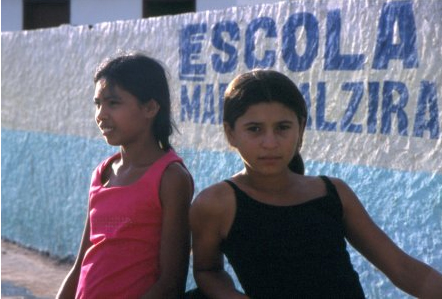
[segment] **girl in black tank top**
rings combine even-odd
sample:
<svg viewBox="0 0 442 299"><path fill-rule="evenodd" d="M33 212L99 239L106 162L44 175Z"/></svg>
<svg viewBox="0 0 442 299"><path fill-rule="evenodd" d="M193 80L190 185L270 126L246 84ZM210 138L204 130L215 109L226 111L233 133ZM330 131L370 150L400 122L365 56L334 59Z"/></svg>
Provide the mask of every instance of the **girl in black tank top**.
<svg viewBox="0 0 442 299"><path fill-rule="evenodd" d="M327 195L297 205L287 206L277 206L264 204L252 198L230 181L225 181L234 189L236 200L236 212L233 224L226 239L221 242L221 251L225 254L239 278L240 282L247 294L254 298L365 298L357 274L352 267L344 238L345 231L342 219L342 206L338 195L333 185L327 177L322 177L327 187Z"/></svg>
<svg viewBox="0 0 442 299"><path fill-rule="evenodd" d="M341 180L334 178L305 176L303 163L300 153L307 117L307 107L302 95L294 83L283 74L269 70L255 70L236 77L226 89L224 100L224 128L229 144L237 150L244 163L244 170L226 181L214 185L202 191L193 202L190 213L190 221L193 238L193 271L200 293L210 298L276 298L365 298L357 275L353 268L346 247L346 240L404 291L416 297L442 298L442 275L427 265L409 256L396 246L391 240L371 219L350 187ZM223 254L228 257L246 294L239 292L229 275L224 269Z"/></svg>

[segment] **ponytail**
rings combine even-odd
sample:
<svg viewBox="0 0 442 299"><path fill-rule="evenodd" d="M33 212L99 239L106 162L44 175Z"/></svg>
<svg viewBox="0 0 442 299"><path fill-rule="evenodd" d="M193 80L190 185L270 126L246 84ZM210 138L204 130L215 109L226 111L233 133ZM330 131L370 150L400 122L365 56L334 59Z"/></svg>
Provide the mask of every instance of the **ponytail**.
<svg viewBox="0 0 442 299"><path fill-rule="evenodd" d="M290 170L297 174L304 175L305 169L303 160L299 152L297 153L296 153L290 162L288 166Z"/></svg>

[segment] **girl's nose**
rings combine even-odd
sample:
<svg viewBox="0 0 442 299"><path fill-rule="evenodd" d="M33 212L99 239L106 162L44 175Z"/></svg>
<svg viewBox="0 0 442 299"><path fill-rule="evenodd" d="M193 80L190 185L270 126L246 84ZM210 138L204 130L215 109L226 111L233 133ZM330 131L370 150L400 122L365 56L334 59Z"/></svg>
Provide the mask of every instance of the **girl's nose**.
<svg viewBox="0 0 442 299"><path fill-rule="evenodd" d="M106 110L102 104L101 106L97 107L96 108L95 113L95 117L97 121L99 121L105 119L107 116L107 114L105 110Z"/></svg>
<svg viewBox="0 0 442 299"><path fill-rule="evenodd" d="M267 132L263 137L262 142L262 146L266 148L273 148L277 147L278 143L278 141L274 133L272 132Z"/></svg>

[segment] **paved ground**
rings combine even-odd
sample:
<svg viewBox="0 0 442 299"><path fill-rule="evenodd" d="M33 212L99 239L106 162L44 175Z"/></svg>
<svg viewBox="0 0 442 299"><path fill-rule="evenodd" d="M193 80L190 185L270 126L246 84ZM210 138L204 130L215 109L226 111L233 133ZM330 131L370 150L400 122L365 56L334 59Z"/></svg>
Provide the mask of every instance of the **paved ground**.
<svg viewBox="0 0 442 299"><path fill-rule="evenodd" d="M60 285L70 268L72 264L62 263L37 252L23 248L12 243L2 240L1 243L1 298L8 299L47 299L54 298Z"/></svg>

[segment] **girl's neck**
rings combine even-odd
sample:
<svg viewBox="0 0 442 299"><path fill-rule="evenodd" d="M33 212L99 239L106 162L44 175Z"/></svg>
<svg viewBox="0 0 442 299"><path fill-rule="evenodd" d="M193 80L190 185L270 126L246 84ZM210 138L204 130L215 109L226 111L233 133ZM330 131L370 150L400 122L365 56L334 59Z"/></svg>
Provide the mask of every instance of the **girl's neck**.
<svg viewBox="0 0 442 299"><path fill-rule="evenodd" d="M241 173L242 179L245 184L249 187L259 192L266 192L270 193L279 192L286 190L293 184L293 173L289 170L283 172L277 175L271 175L273 176L266 175L262 175L254 173L248 169L244 169Z"/></svg>
<svg viewBox="0 0 442 299"><path fill-rule="evenodd" d="M165 152L162 150L157 142L150 142L143 144L133 144L129 146L120 146L121 159L120 161L121 165L140 167L144 167L151 164L162 156Z"/></svg>
<svg viewBox="0 0 442 299"><path fill-rule="evenodd" d="M302 187L301 176L292 172L288 170L277 175L267 176L261 175L245 170L233 178L234 180L240 184L240 188L255 200L271 205L284 206L290 206L299 203L299 197L295 196Z"/></svg>

